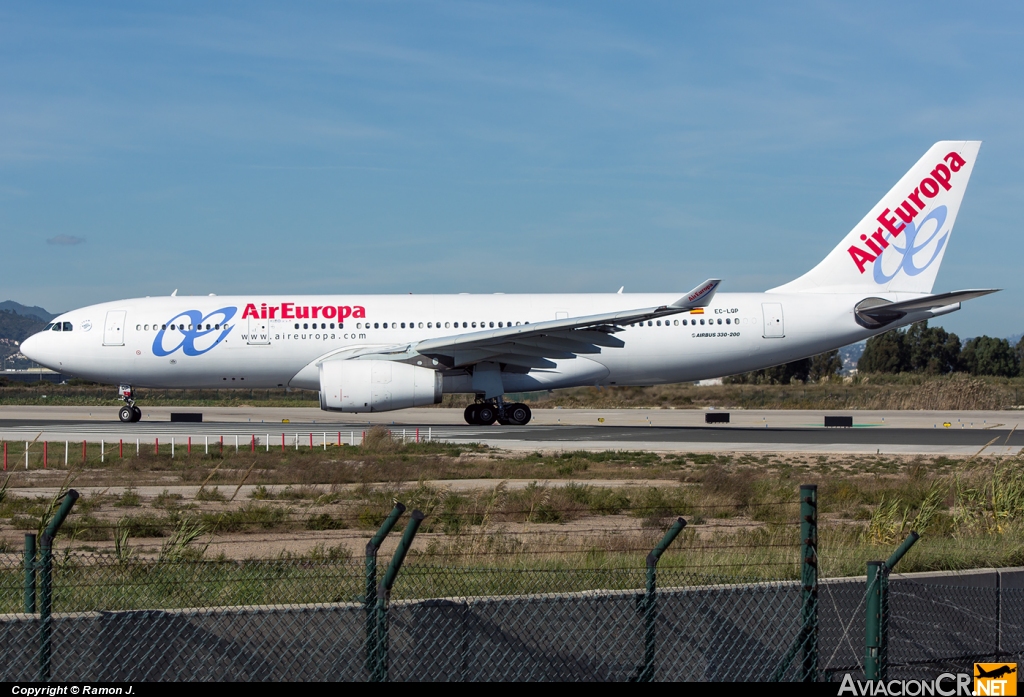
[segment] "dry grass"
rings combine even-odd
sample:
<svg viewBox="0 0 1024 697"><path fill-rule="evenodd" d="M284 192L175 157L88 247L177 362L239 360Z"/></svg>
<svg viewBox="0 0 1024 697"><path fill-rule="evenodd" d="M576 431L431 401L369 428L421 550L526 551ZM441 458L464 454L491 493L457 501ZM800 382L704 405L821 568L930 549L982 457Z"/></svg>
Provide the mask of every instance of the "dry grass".
<svg viewBox="0 0 1024 697"><path fill-rule="evenodd" d="M0 539L5 549L18 549L22 531L36 531L53 509L54 498L22 494L41 484L99 488L80 499L63 533L64 544L86 547L120 558L188 558L210 553L240 559L268 549L292 555L357 555L397 499L428 514L412 554L416 560L440 563L555 566L637 564L678 515L689 523L663 564L691 567L761 569L763 575L795 573L799 539L797 489L803 483L819 484L823 568L831 574L859 572L865 560L885 557L912 528L924 536L901 570L1024 563L1024 459L814 455L658 454L639 452L509 454L482 447L399 443L381 428L368 433L365 447L199 454L172 459L165 453L102 463L92 457L75 471L13 471L5 494L0 488Z"/></svg>

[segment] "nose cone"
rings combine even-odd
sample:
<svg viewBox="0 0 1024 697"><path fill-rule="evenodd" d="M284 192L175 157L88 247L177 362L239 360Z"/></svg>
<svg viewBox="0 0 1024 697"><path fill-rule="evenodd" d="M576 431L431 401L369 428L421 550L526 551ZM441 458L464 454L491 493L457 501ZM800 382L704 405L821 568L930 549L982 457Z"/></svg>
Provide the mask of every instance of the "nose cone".
<svg viewBox="0 0 1024 697"><path fill-rule="evenodd" d="M29 337L22 342L20 348L20 352L31 360L38 363L41 362L40 350L41 348L41 341L38 333Z"/></svg>
<svg viewBox="0 0 1024 697"><path fill-rule="evenodd" d="M54 348L50 344L48 332L40 332L29 337L23 341L20 347L21 353L34 362L50 369L55 369L54 364L58 362L54 355Z"/></svg>

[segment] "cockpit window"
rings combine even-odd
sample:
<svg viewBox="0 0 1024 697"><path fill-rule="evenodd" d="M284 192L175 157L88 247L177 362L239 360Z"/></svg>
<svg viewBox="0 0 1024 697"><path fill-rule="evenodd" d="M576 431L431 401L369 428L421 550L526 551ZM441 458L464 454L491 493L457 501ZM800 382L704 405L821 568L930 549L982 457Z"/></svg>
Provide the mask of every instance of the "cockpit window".
<svg viewBox="0 0 1024 697"><path fill-rule="evenodd" d="M61 323L57 322L52 324L52 331L61 331L62 329Z"/></svg>
<svg viewBox="0 0 1024 697"><path fill-rule="evenodd" d="M53 325L53 323L50 323L46 325L41 331L48 331L52 329Z"/></svg>
<svg viewBox="0 0 1024 697"><path fill-rule="evenodd" d="M73 327L72 323L70 322L63 322L63 330L64 332L68 332L72 331Z"/></svg>

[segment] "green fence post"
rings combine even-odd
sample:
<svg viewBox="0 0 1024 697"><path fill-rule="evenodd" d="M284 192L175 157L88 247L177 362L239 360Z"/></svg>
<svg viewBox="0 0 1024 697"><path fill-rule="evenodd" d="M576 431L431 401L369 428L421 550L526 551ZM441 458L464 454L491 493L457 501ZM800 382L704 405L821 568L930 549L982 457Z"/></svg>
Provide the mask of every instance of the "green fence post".
<svg viewBox="0 0 1024 697"><path fill-rule="evenodd" d="M39 682L48 682L50 678L51 666L52 597L52 544L54 538L79 496L78 492L72 489L67 492L60 507L42 534L40 541L39 580Z"/></svg>
<svg viewBox="0 0 1024 697"><path fill-rule="evenodd" d="M376 628L377 632L375 669L371 676L371 681L378 682L384 682L388 681L389 664L388 659L389 643L388 636L388 605L391 591L403 562L411 546L417 531L425 516L420 510L414 510L383 579L377 589L377 606Z"/></svg>
<svg viewBox="0 0 1024 697"><path fill-rule="evenodd" d="M391 531L406 508L402 503L396 502L394 507L382 524L377 532L366 545L365 555L365 581L363 601L365 614L365 667L370 675L374 675L374 663L376 659L376 600L377 578L377 556L381 545L386 537Z"/></svg>
<svg viewBox="0 0 1024 697"><path fill-rule="evenodd" d="M881 626L882 622L882 586L884 570L884 561L868 561L867 566L867 575L865 641L865 676L867 680L880 680L880 675L882 640Z"/></svg>
<svg viewBox="0 0 1024 697"><path fill-rule="evenodd" d="M36 609L36 535L33 533L25 533L24 558L24 613L35 613Z"/></svg>
<svg viewBox="0 0 1024 697"><path fill-rule="evenodd" d="M657 620L656 589L656 577L657 565L661 557L670 545L686 525L686 521L680 517L665 534L660 542L648 555L646 559L646 590L643 596L638 597L639 608L644 615L645 633L645 640L644 663L639 667L635 678L636 682L650 682L654 680L656 649L656 626Z"/></svg>
<svg viewBox="0 0 1024 697"><path fill-rule="evenodd" d="M920 536L916 531L912 531L907 537L886 561L884 565L880 586L881 599L880 604L880 634L881 638L879 654L879 675L881 680L887 680L888 658L888 641L889 599L888 592L889 574L895 566L918 540Z"/></svg>
<svg viewBox="0 0 1024 697"><path fill-rule="evenodd" d="M817 546L818 542L817 485L806 484L800 486L801 550L802 611L801 616L800 644L803 654L800 679L805 682L815 682L817 678L818 658L818 565Z"/></svg>

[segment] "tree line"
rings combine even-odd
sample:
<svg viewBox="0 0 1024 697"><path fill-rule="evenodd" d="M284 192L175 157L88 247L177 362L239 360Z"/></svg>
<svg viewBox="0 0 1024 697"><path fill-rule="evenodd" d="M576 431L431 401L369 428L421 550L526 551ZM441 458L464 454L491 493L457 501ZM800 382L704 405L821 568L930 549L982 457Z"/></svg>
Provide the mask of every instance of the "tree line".
<svg viewBox="0 0 1024 697"><path fill-rule="evenodd" d="M976 337L964 342L955 334L938 327L928 327L926 322L920 322L901 330L892 330L867 340L865 350L858 363L858 373L908 373L943 374L955 372L1004 377L1014 377L1021 374L1022 356L1024 352L1024 337L1014 347L1008 340L984 336Z"/></svg>
<svg viewBox="0 0 1024 697"><path fill-rule="evenodd" d="M985 336L975 337L963 343L957 335L939 327L928 327L926 321L913 324L906 328L891 330L867 340L865 349L857 365L858 373L916 373L936 375L958 372L980 375L1014 377L1024 374L1024 337L1013 346L1008 340ZM842 362L837 351L831 351L810 358L724 378L726 384L789 384L793 382L818 382L836 375L842 370Z"/></svg>

